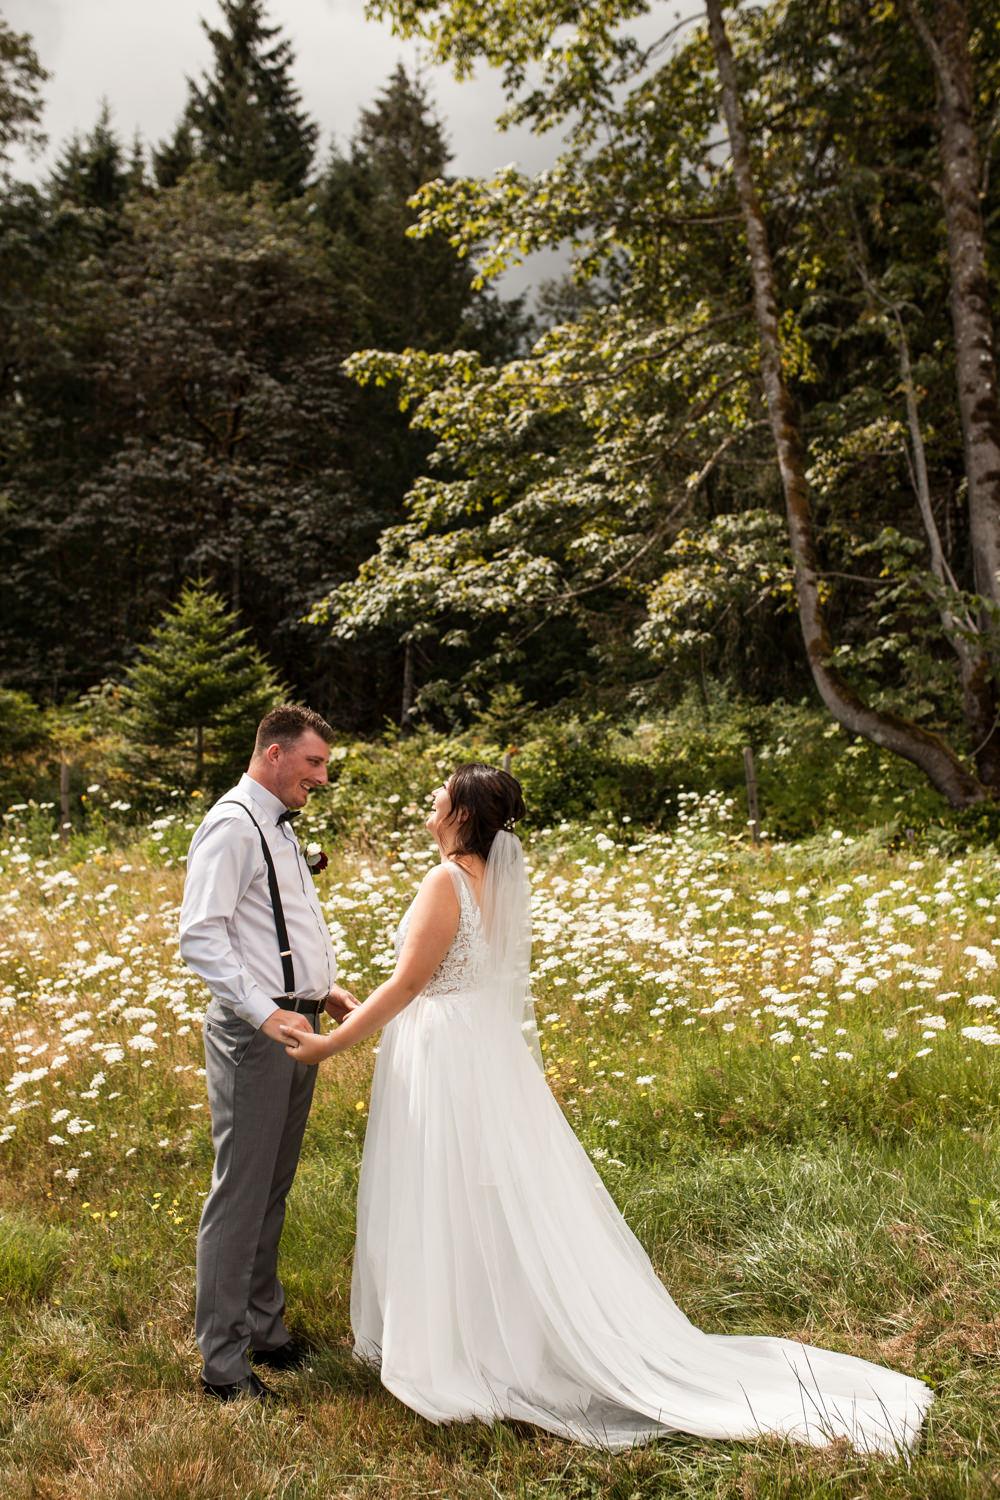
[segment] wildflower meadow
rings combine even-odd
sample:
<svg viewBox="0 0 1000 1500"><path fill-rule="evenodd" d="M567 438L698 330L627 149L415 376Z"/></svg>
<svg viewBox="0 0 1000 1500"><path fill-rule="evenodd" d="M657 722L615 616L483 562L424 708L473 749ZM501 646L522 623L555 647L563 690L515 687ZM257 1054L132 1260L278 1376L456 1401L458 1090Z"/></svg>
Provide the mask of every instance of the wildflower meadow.
<svg viewBox="0 0 1000 1500"><path fill-rule="evenodd" d="M929 1381L938 1393L921 1448L907 1464L779 1443L715 1444L681 1436L614 1458L514 1426L433 1428L396 1402L351 1356L348 1312L354 1204L374 1041L323 1068L282 1245L282 1268L293 1326L317 1346L310 1369L273 1378L286 1399L275 1409L221 1408L199 1396L192 1329L194 1238L211 1165L201 1052L202 984L179 963L176 929L186 846L204 804L180 796L140 823L92 787L90 832L60 846L47 808L25 803L6 813L0 850L0 1032L2 1180L0 1207L0 1484L10 1500L65 1497L501 1497L985 1497L1000 1492L1000 1174L996 1154L1000 1037L1000 876L993 847L954 854L932 843L829 833L795 844L749 845L737 807L723 795L686 796L669 831L566 821L528 837L535 907L534 991L547 1075L573 1125L681 1308L707 1330L788 1335L883 1362ZM320 799L301 824L332 856L317 882L340 952L341 980L363 996L391 966L393 930L433 852L418 804L395 792L384 804L385 839L333 836Z"/></svg>

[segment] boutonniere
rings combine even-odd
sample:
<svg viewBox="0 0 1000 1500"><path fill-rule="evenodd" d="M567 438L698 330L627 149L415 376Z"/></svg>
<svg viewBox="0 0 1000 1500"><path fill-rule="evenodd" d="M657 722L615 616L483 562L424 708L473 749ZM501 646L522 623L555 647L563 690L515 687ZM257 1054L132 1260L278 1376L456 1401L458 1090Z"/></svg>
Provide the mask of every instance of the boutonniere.
<svg viewBox="0 0 1000 1500"><path fill-rule="evenodd" d="M304 857L313 875L320 873L326 868L329 862L326 854L319 843L311 842L306 845Z"/></svg>

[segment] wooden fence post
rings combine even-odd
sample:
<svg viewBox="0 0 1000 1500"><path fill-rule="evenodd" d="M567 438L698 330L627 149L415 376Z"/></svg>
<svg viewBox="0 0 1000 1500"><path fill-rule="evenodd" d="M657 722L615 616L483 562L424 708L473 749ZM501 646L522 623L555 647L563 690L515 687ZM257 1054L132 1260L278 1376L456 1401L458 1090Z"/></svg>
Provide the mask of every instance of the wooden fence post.
<svg viewBox="0 0 1000 1500"><path fill-rule="evenodd" d="M760 845L760 829L757 782L753 754L751 746L745 746L743 753L747 792L748 818L753 845Z"/></svg>
<svg viewBox="0 0 1000 1500"><path fill-rule="evenodd" d="M414 674L413 641L411 636L405 639L404 652L403 678L400 721L401 728L406 731L412 728L411 720L414 696Z"/></svg>
<svg viewBox="0 0 1000 1500"><path fill-rule="evenodd" d="M64 844L68 842L70 827L70 765L66 760L61 758L60 763L59 788L60 821L59 826L59 841Z"/></svg>

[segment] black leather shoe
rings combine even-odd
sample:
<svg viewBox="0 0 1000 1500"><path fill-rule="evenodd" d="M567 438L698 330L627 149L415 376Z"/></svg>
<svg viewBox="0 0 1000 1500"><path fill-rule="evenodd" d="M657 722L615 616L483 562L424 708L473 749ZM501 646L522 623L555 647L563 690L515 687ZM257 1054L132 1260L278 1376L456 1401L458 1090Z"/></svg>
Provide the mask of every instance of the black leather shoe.
<svg viewBox="0 0 1000 1500"><path fill-rule="evenodd" d="M263 1404L278 1399L277 1393L261 1381L253 1372L236 1382L227 1384L212 1384L202 1379L202 1387L204 1394L224 1403L242 1399L247 1399Z"/></svg>
<svg viewBox="0 0 1000 1500"><path fill-rule="evenodd" d="M297 1369L309 1364L314 1352L308 1344L301 1340L293 1338L274 1350L247 1350L251 1360L270 1369L281 1371Z"/></svg>

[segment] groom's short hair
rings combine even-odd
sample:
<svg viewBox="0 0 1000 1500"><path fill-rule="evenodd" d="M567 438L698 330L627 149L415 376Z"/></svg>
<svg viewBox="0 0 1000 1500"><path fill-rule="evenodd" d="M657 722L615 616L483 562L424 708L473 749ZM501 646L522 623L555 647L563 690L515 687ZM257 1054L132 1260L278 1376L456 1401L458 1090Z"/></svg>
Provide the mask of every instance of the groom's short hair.
<svg viewBox="0 0 1000 1500"><path fill-rule="evenodd" d="M260 722L256 736L254 754L263 754L269 745L276 743L287 749L307 731L313 731L330 744L335 739L335 732L319 713L302 706L294 704L282 704L269 711Z"/></svg>

